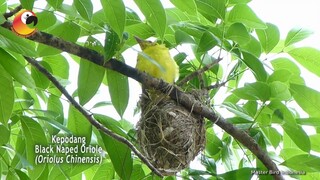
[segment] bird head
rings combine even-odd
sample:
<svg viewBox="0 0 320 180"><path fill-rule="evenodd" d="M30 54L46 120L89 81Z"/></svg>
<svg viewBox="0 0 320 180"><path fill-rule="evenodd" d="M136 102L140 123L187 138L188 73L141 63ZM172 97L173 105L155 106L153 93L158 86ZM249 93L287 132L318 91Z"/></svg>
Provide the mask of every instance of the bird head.
<svg viewBox="0 0 320 180"><path fill-rule="evenodd" d="M140 46L141 49L143 50L147 48L148 47L158 45L158 44L155 40L155 42L144 40L136 36L134 36L134 37Z"/></svg>
<svg viewBox="0 0 320 180"><path fill-rule="evenodd" d="M34 24L31 26L35 26L37 24L38 20L36 16L32 11L26 10L21 10L15 17L13 21L12 28L13 31L18 35L23 37L27 37L33 34L36 30L36 28L30 28L28 25Z"/></svg>

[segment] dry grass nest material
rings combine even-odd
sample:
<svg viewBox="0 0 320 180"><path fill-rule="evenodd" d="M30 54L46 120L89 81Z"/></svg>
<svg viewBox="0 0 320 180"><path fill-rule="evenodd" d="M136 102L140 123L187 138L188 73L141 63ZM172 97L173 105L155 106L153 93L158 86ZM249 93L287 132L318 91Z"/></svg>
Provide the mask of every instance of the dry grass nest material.
<svg viewBox="0 0 320 180"><path fill-rule="evenodd" d="M160 95L151 98L144 94L140 97L141 114L141 118L137 125L138 137L138 141L142 152L155 167L164 175L173 175L185 168L189 165L190 161L192 161L204 147L205 139L205 126L203 117L194 114L165 95Z"/></svg>

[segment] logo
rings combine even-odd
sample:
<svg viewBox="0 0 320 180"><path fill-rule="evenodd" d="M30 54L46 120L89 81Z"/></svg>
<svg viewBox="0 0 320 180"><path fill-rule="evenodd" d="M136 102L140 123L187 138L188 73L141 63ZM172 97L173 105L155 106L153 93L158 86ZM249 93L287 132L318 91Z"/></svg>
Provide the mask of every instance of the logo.
<svg viewBox="0 0 320 180"><path fill-rule="evenodd" d="M37 29L35 27L38 21L37 17L36 16L32 11L26 10L21 10L15 17L13 21L12 28L11 28L13 32L14 32L18 35L24 37L28 37L32 35L36 32ZM33 27L30 27L31 26Z"/></svg>

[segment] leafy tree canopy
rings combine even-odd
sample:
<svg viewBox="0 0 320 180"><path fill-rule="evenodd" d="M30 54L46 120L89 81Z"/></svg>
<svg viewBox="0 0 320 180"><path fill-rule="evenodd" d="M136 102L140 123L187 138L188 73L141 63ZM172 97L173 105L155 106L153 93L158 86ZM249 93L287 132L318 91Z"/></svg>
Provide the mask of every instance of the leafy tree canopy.
<svg viewBox="0 0 320 180"><path fill-rule="evenodd" d="M45 6L40 1L28 0L20 0L19 4L8 4L10 1L0 0L0 168L1 176L10 179L80 179L84 176L88 179L160 179L159 173L139 151L136 141L136 129L133 122L123 116L127 110L131 92L136 90L129 86L128 77L132 78L147 86L161 89L167 85L138 72L125 64L136 60L135 56L125 56L137 43L134 36L146 39L151 37L171 49L172 54L180 69L180 76L177 82L178 87L169 95L194 113L201 113L206 119L206 146L196 162L202 165L200 169L187 168L176 175L188 179L249 179L258 172L269 174L259 177L260 179L283 178L278 172L268 170L279 170L286 177L301 179L318 179L320 168L319 146L320 132L320 92L307 86L299 68L303 67L316 76L320 77L320 50L310 47L295 47L296 43L308 38L313 33L303 28L294 28L288 32L285 38L280 38L278 26L259 18L248 4L251 0L170 0L173 6L166 9L160 0L134 0L134 4L139 8L136 12L126 5L127 1L113 0L92 1L88 0L73 0L72 5L62 0L48 0ZM33 10L38 19L37 30L33 35L26 38L18 36L10 30L15 14L22 9ZM78 143L65 142L72 148L90 147L98 152L51 152L47 147L56 147L63 144L58 138L65 135L71 137L83 137L85 141L73 139ZM193 89L206 89L207 99L198 101L193 98L190 103L186 95ZM67 163L68 156L89 157L86 163ZM112 118L109 111L97 114L95 109L106 109L111 107L115 109L120 118ZM105 96L110 96L110 101L95 101L91 100L99 92ZM71 78L74 68L73 63L80 65L76 80ZM221 109L225 109L233 116L223 117L218 115ZM68 90L70 82L77 82L76 92ZM301 116L302 109L308 116ZM177 179L174 175L165 179ZM88 106L89 101L94 106Z"/></svg>

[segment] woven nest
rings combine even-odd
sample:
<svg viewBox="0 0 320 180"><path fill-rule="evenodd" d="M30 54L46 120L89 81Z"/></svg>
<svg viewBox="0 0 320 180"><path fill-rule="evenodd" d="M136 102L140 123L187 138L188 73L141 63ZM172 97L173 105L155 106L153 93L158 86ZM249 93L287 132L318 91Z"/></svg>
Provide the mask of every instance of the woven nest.
<svg viewBox="0 0 320 180"><path fill-rule="evenodd" d="M137 126L138 141L142 152L153 165L164 175L173 175L185 168L189 165L190 161L192 161L204 147L205 139L205 130L204 119L200 116L192 113L165 95L150 98L147 95L143 94L140 99L141 113L141 118Z"/></svg>

